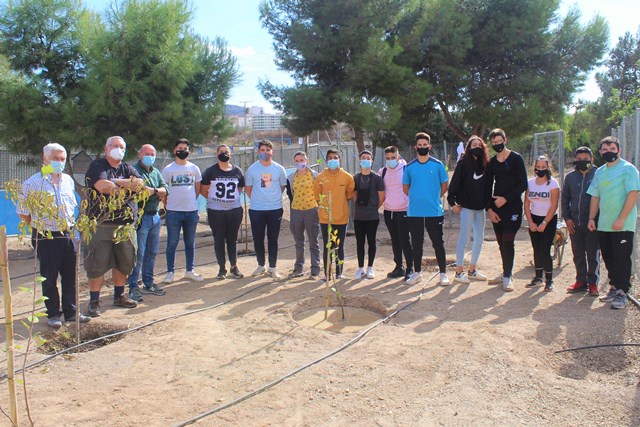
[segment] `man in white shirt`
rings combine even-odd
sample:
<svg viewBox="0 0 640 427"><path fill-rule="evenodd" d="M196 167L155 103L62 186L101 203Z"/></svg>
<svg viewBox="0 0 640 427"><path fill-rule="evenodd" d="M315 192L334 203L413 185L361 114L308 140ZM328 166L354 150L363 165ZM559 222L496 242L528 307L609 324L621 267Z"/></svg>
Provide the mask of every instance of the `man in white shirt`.
<svg viewBox="0 0 640 427"><path fill-rule="evenodd" d="M200 192L201 174L198 166L188 161L190 142L186 139L182 138L177 140L174 146L175 161L164 168L162 174L169 188L169 195L167 196L165 221L167 229L167 246L166 250L167 274L163 283L172 283L175 275L175 254L182 229L185 249L186 267L185 278L197 281L203 281L204 277L195 272L195 236L199 219L197 198Z"/></svg>

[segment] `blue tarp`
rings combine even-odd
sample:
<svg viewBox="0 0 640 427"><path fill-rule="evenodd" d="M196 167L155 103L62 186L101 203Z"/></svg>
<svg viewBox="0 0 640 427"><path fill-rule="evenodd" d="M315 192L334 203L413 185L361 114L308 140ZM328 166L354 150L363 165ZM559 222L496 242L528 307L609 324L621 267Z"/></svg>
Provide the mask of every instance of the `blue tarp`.
<svg viewBox="0 0 640 427"><path fill-rule="evenodd" d="M16 208L15 204L6 197L6 190L0 190L0 225L6 225L7 235L15 235L19 233L18 226L20 219L16 213Z"/></svg>

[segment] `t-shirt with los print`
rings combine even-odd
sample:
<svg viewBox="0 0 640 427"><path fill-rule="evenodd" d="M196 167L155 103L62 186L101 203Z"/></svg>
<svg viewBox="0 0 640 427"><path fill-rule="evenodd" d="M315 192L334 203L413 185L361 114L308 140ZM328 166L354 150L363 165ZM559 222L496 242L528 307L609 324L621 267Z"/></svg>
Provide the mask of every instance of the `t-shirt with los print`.
<svg viewBox="0 0 640 427"><path fill-rule="evenodd" d="M551 191L555 189L559 189L559 185L557 180L553 177L548 183L546 180L541 184L536 183L536 178L530 178L528 182L527 196L530 202L530 210L533 215L540 216L546 216L551 206Z"/></svg>
<svg viewBox="0 0 640 427"><path fill-rule="evenodd" d="M241 202L240 198L241 190L245 185L244 176L242 170L238 167L233 165L231 170L227 171L221 169L218 163L216 163L205 170L202 176L202 185L210 185L207 200L207 208L214 210L229 210L241 207Z"/></svg>
<svg viewBox="0 0 640 427"><path fill-rule="evenodd" d="M196 183L200 182L202 178L200 170L197 165L187 161L186 165L180 165L174 162L170 164L163 169L162 174L169 188L169 194L167 201L166 209L172 211L188 212L197 211L198 207L196 189Z"/></svg>

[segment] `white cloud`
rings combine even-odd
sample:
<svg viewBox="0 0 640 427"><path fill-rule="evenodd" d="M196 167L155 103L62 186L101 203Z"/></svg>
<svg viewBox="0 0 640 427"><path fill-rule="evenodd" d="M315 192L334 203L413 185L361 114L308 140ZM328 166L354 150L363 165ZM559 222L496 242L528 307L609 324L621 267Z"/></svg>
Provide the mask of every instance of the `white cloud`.
<svg viewBox="0 0 640 427"><path fill-rule="evenodd" d="M245 47L231 47L230 49L233 54L239 59L250 58L254 57L258 54L253 46L247 46Z"/></svg>

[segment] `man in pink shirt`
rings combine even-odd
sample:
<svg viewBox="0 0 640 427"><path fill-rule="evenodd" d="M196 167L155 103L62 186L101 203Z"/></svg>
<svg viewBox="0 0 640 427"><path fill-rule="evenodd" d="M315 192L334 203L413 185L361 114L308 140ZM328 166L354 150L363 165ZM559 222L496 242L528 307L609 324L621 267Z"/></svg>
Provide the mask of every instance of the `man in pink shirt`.
<svg viewBox="0 0 640 427"><path fill-rule="evenodd" d="M408 278L413 272L413 255L408 224L406 218L409 199L403 190L402 181L406 161L400 157L397 146L390 146L385 148L385 166L379 170L379 174L383 179L385 187L385 199L383 205L385 222L391 238L395 265L394 270L387 274L387 278ZM406 262L406 269L404 269L402 260L403 254Z"/></svg>

